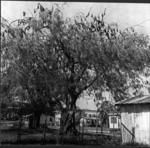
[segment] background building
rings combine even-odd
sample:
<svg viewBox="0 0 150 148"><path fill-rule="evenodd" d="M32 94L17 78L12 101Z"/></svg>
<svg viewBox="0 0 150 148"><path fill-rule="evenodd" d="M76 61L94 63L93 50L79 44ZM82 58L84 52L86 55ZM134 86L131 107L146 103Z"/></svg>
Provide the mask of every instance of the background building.
<svg viewBox="0 0 150 148"><path fill-rule="evenodd" d="M150 145L150 96L145 96L141 97L134 97L130 99L121 101L115 104L118 105L120 107L121 115L121 127L122 139L122 143L130 143L134 142L137 143Z"/></svg>

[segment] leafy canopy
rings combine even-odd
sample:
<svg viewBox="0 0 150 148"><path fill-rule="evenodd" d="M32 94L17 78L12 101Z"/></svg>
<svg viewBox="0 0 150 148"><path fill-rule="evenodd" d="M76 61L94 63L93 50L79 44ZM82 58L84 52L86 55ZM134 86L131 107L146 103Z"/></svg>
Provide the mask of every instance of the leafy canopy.
<svg viewBox="0 0 150 148"><path fill-rule="evenodd" d="M40 110L42 111L46 104L55 104L59 109L66 108L73 111L76 107L76 101L84 90L99 90L100 94L106 89L110 91L114 97L116 101L125 98L127 95L126 91L131 85L128 80L135 80L139 73L142 72L145 67L149 66L150 60L149 38L143 34L139 34L132 29L121 31L119 30L117 25L106 24L104 20L105 12L98 16L95 16L89 12L87 15L81 14L78 15L73 18L64 18L62 8L54 5L51 9L44 8L40 3L34 11L34 15L31 17L26 17L26 12L23 12L23 19L16 20L10 24L4 20L1 25L4 28L1 35L2 37L2 44L3 60L5 64L9 61L9 66L7 69L7 75L9 70L13 71L8 76L6 82L13 73L17 78L11 80L13 87L16 87L13 81L17 81L17 85L21 86L23 90L27 92L27 97L36 110ZM5 81L3 85L7 85Z"/></svg>

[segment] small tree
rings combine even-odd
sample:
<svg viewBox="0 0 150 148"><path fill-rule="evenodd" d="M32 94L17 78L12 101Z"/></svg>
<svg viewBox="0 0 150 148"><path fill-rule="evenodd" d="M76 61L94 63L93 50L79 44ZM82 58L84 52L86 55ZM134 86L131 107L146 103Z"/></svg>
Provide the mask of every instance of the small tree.
<svg viewBox="0 0 150 148"><path fill-rule="evenodd" d="M97 110L99 114L99 118L101 123L101 132L103 132L103 126L107 124L108 122L109 114L112 113L116 112L115 106L109 101L104 101L100 104L99 105L98 110Z"/></svg>

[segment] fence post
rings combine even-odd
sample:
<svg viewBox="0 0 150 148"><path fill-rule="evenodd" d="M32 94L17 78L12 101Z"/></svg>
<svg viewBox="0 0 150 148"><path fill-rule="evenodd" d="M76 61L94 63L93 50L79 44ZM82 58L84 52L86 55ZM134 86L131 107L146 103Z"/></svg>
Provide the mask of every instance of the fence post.
<svg viewBox="0 0 150 148"><path fill-rule="evenodd" d="M57 145L61 144L59 142L59 130L57 131L56 140L56 145Z"/></svg>
<svg viewBox="0 0 150 148"><path fill-rule="evenodd" d="M135 128L133 126L132 131L133 134L132 135L132 143L134 143L135 133Z"/></svg>
<svg viewBox="0 0 150 148"><path fill-rule="evenodd" d="M62 122L61 124L62 120L61 122L62 119L60 119L60 125L57 131L56 140L56 145L60 145L60 136L62 131L61 127L62 128L61 126Z"/></svg>
<svg viewBox="0 0 150 148"><path fill-rule="evenodd" d="M46 127L47 123L46 125L47 122L45 118L44 128L43 126L44 130L43 128L43 144L45 144L46 140Z"/></svg>
<svg viewBox="0 0 150 148"><path fill-rule="evenodd" d="M84 120L83 118L82 125L82 145L84 142Z"/></svg>
<svg viewBox="0 0 150 148"><path fill-rule="evenodd" d="M17 138L17 142L20 143L21 141L21 133L22 121L22 116L20 114L19 121L18 131Z"/></svg>
<svg viewBox="0 0 150 148"><path fill-rule="evenodd" d="M80 122L79 124L79 140L78 138L79 141L77 142L80 142L80 138L81 134L80 129Z"/></svg>
<svg viewBox="0 0 150 148"><path fill-rule="evenodd" d="M2 144L1 136L2 136L1 127L2 123L1 125L2 121L2 104L1 106L2 102L2 98L1 100L2 97L0 92L0 147ZM0 74L0 78L3 78L1 76Z"/></svg>
<svg viewBox="0 0 150 148"><path fill-rule="evenodd" d="M1 144L2 140L1 139L2 135L1 134L2 134L1 129L1 125L2 125L1 123L2 119L1 118L2 114L1 116L1 111L2 110L0 110L0 146L3 144ZM0 104L0 108L1 109L1 103Z"/></svg>
<svg viewBox="0 0 150 148"><path fill-rule="evenodd" d="M98 117L96 120L96 142L98 145Z"/></svg>

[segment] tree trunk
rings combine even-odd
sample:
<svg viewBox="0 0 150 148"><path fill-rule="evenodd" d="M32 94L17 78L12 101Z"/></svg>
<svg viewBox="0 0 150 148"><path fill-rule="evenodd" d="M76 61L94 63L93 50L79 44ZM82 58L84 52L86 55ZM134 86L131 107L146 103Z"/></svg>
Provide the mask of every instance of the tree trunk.
<svg viewBox="0 0 150 148"><path fill-rule="evenodd" d="M101 124L101 134L103 134L103 124Z"/></svg>
<svg viewBox="0 0 150 148"><path fill-rule="evenodd" d="M76 134L77 130L76 128L76 124L75 113L77 112L73 111L72 118L72 129L74 134Z"/></svg>
<svg viewBox="0 0 150 148"><path fill-rule="evenodd" d="M76 123L75 115L75 111L70 111L64 110L66 111L63 111L61 115L60 130L60 135L68 134L75 135L77 134Z"/></svg>
<svg viewBox="0 0 150 148"><path fill-rule="evenodd" d="M66 96L66 108L62 110L61 115L60 130L60 134L62 135L66 134L75 135L77 134L76 123L75 114L76 116L76 101L78 96L76 95L74 95L74 92L73 94L71 90L70 95Z"/></svg>
<svg viewBox="0 0 150 148"><path fill-rule="evenodd" d="M29 119L29 128L34 129L39 127L40 125L40 118L41 114L39 113L34 113Z"/></svg>
<svg viewBox="0 0 150 148"><path fill-rule="evenodd" d="M33 115L29 117L29 128L32 129L33 127Z"/></svg>
<svg viewBox="0 0 150 148"><path fill-rule="evenodd" d="M40 126L40 118L41 114L35 114L35 128L39 128Z"/></svg>
<svg viewBox="0 0 150 148"><path fill-rule="evenodd" d="M58 140L57 139L58 143L56 144L62 144L63 142L63 137L66 132L65 125L66 127L67 114L67 110L65 109L63 109L61 113L60 126L59 134L57 138Z"/></svg>

